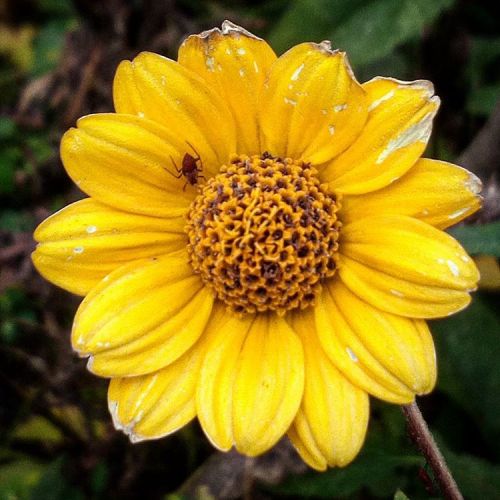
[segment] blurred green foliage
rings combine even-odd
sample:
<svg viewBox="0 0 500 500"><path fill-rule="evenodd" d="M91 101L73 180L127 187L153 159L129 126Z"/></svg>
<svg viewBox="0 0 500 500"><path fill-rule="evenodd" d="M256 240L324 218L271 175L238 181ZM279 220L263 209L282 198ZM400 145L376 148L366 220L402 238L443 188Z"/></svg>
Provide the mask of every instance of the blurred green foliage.
<svg viewBox="0 0 500 500"><path fill-rule="evenodd" d="M494 255L492 256L500 257L500 222L494 222L476 226L461 226L451 229L450 232L455 238L459 239L467 251L472 254Z"/></svg>
<svg viewBox="0 0 500 500"><path fill-rule="evenodd" d="M15 123L9 117L0 117L0 143L1 147L0 152L0 159L2 163L2 167L0 169L0 194L9 193L13 191L15 183L14 182L14 177L17 166L22 160L22 153L20 149L17 145L12 144L12 141L16 139L17 132Z"/></svg>
<svg viewBox="0 0 500 500"><path fill-rule="evenodd" d="M26 281L21 272L29 261L29 252L13 258L9 283L0 294L0 500L26 499L69 500L113 498L117 487L124 498L161 498L184 483L212 451L196 424L163 441L134 446L109 428L104 381L85 375L83 363L70 357L68 335L76 303L32 275ZM489 114L500 95L500 29L492 1L462 2L451 0L304 0L244 1L185 0L171 3L182 18L180 30L205 29L228 17L269 40L279 54L298 42L331 39L333 46L347 52L360 81L380 74L405 79L428 78L434 81L444 102L430 149L435 157L452 160L467 145ZM69 0L24 0L21 11L12 0L0 12L0 52L0 248L14 247L32 232L38 220L76 196L56 159L62 119L51 109L47 109L29 125L17 117L24 88L34 92L60 63L67 37L82 26L81 11ZM431 322L438 354L439 378L435 393L422 400L422 407L466 498L500 499L500 357L499 284L476 293L469 308L450 318ZM398 500L432 497L418 476L425 463L409 442L400 409L374 401L366 445L355 462L345 469L291 476L278 486L258 486L261 495L284 498L394 498ZM472 255L490 257L495 264L500 256L500 221L464 226L450 230ZM143 2L135 0L129 4L140 11ZM129 20L131 30L139 17Z"/></svg>
<svg viewBox="0 0 500 500"><path fill-rule="evenodd" d="M75 24L70 21L57 19L53 21L50 21L41 28L34 40L33 47L34 62L30 70L32 77L40 76L54 69L58 64L66 34Z"/></svg>
<svg viewBox="0 0 500 500"><path fill-rule="evenodd" d="M332 40L333 46L347 52L352 63L357 67L375 62L390 54L399 45L419 38L424 28L434 21L441 12L454 4L453 0L374 0L370 1L320 0L295 0L284 16L271 33L270 42L281 52L293 45L309 39L310 24L303 21L310 18L317 38Z"/></svg>

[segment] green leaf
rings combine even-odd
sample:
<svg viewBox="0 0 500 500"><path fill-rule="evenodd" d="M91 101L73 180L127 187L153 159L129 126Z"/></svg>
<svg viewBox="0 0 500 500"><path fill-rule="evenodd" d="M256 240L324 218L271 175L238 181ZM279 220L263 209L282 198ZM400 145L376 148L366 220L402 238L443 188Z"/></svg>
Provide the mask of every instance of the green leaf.
<svg viewBox="0 0 500 500"><path fill-rule="evenodd" d="M9 319L5 319L0 324L0 338L2 342L8 345L10 344L14 344L18 338L19 329L18 328L14 321Z"/></svg>
<svg viewBox="0 0 500 500"><path fill-rule="evenodd" d="M0 295L0 340L8 344L16 342L23 331L22 327L19 327L18 319L22 318L35 323L36 321L36 316L33 310L33 305L21 288L13 288L7 289L4 293Z"/></svg>
<svg viewBox="0 0 500 500"><path fill-rule="evenodd" d="M349 57L355 66L365 65L382 58L392 52L395 47L420 35L423 29L430 24L446 9L450 8L455 0L373 0L369 2L364 2L362 6L354 10L351 16L341 25L335 27L330 36L334 46L347 51Z"/></svg>
<svg viewBox="0 0 500 500"><path fill-rule="evenodd" d="M432 322L431 327L434 334L439 363L438 389L445 393L468 413L474 421L480 422L478 428L487 443L500 443L500 421L497 417L500 413L500 372L497 367L500 356L500 344L499 340L500 322L494 298L484 294L476 294L470 306L463 311L449 318Z"/></svg>
<svg viewBox="0 0 500 500"><path fill-rule="evenodd" d="M500 491L500 466L491 464L485 460L469 455L458 455L454 454L449 451L445 451L446 460L450 468L461 491L465 498L477 498L492 499L497 498Z"/></svg>
<svg viewBox="0 0 500 500"><path fill-rule="evenodd" d="M18 310L22 308L26 300L26 296L23 290L14 287L12 288L8 288L0 297L0 311L6 316L13 313Z"/></svg>
<svg viewBox="0 0 500 500"><path fill-rule="evenodd" d="M60 457L47 466L38 482L33 489L30 496L31 500L84 500L84 495L67 481L63 468L65 463L65 457Z"/></svg>
<svg viewBox="0 0 500 500"><path fill-rule="evenodd" d="M30 491L39 479L43 468L40 464L26 459L22 459L11 463L0 465L0 500L23 499L29 498Z"/></svg>
<svg viewBox="0 0 500 500"><path fill-rule="evenodd" d="M474 37L471 42L470 53L468 63L467 72L472 82L473 86L477 87L486 83L485 77L490 75L489 67L495 65L497 59L500 55L500 37Z"/></svg>
<svg viewBox="0 0 500 500"><path fill-rule="evenodd" d="M39 440L47 442L56 443L60 442L63 438L61 433L53 424L43 417L37 416L33 416L25 422L17 426L11 436L18 439L31 440Z"/></svg>
<svg viewBox="0 0 500 500"><path fill-rule="evenodd" d="M15 135L16 131L16 125L14 121L8 117L0 116L0 141L11 139Z"/></svg>
<svg viewBox="0 0 500 500"><path fill-rule="evenodd" d="M93 493L96 497L103 493L107 485L109 473L107 464L103 462L98 463L92 472L90 483L91 483L91 488Z"/></svg>
<svg viewBox="0 0 500 500"><path fill-rule="evenodd" d="M275 26L269 37L271 44L279 53L298 43L305 41L320 41L325 38L331 40L334 47L347 51L349 57L355 66L362 66L379 60L391 54L395 47L416 37L444 11L453 5L454 0L374 0L368 1L354 0L295 0Z"/></svg>
<svg viewBox="0 0 500 500"><path fill-rule="evenodd" d="M346 468L330 470L323 473L310 473L303 475L291 476L278 487L271 489L275 492L299 498L386 498L393 497L398 500L406 500L410 498L423 498L423 486L418 478L418 469L426 464L424 457L417 455L413 446L407 438L403 419L400 409L395 406L377 402L373 400L372 417L366 442L358 458ZM481 459L466 455L455 455L443 445L439 434L434 434L466 498L495 498L494 491L499 491L498 486L499 477L493 477L498 473L500 466L495 466ZM492 418L496 418L497 413L493 410ZM493 447L497 441L492 437ZM481 494L474 494L474 489Z"/></svg>
<svg viewBox="0 0 500 500"><path fill-rule="evenodd" d="M394 500L409 500L409 497L402 492L401 490L397 490L394 496Z"/></svg>
<svg viewBox="0 0 500 500"><path fill-rule="evenodd" d="M409 485L409 478L416 477L418 468L424 465L425 459L419 456L407 438L404 418L400 408L395 405L388 405L374 399L371 405L372 418L366 440L359 456L347 468L333 469L319 473L311 472L303 475L291 476L283 483L271 491L291 495L298 498L308 497L325 498L345 498L363 492L362 497L373 498L391 498L396 490L400 488L406 489Z"/></svg>
<svg viewBox="0 0 500 500"><path fill-rule="evenodd" d="M26 139L26 145L30 150L31 154L33 155L36 162L41 163L47 160L54 155L54 151L52 145L47 138L43 136L31 136Z"/></svg>
<svg viewBox="0 0 500 500"><path fill-rule="evenodd" d="M271 46L280 54L295 45L305 41L314 41L318 42L326 38L330 35L333 26L339 26L349 16L352 11L365 3L361 0L295 0L290 3L289 8L282 17L274 26L268 37Z"/></svg>
<svg viewBox="0 0 500 500"><path fill-rule="evenodd" d="M329 470L323 473L311 473L304 475L291 477L275 490L281 493L302 497L335 498L351 495L363 488L367 488L378 496L394 491L400 481L397 474L399 470L422 465L423 460L420 456L398 454L400 455L385 454L383 448L375 450L366 446L362 455L346 468Z"/></svg>
<svg viewBox="0 0 500 500"><path fill-rule="evenodd" d="M46 23L34 39L34 53L35 55L33 67L31 71L33 77L40 76L52 70L57 66L62 50L66 33L69 26L68 22L59 20Z"/></svg>
<svg viewBox="0 0 500 500"><path fill-rule="evenodd" d="M415 63L401 50L395 50L382 58L356 69L356 76L359 82L367 81L378 75L389 75L394 78L405 80L411 79L413 76L413 72L412 67Z"/></svg>
<svg viewBox="0 0 500 500"><path fill-rule="evenodd" d="M471 114L488 117L491 113L496 103L500 98L500 84L493 85L484 86L472 91L468 98L467 109Z"/></svg>
<svg viewBox="0 0 500 500"><path fill-rule="evenodd" d="M14 190L15 182L15 172L22 154L17 148L11 147L7 147L0 151L0 193L10 193Z"/></svg>
<svg viewBox="0 0 500 500"><path fill-rule="evenodd" d="M460 241L460 242L469 253L474 254L478 254L491 255L500 257L500 221L481 225L477 225L459 226L449 231L451 235Z"/></svg>
<svg viewBox="0 0 500 500"><path fill-rule="evenodd" d="M29 213L25 212L21 212L13 210L5 210L0 213L0 230L3 230L18 233L16 232L31 231L35 228L35 221L33 215Z"/></svg>
<svg viewBox="0 0 500 500"><path fill-rule="evenodd" d="M480 274L479 289L495 292L496 291L500 292L500 263L497 257L490 255L477 255L474 260Z"/></svg>
<svg viewBox="0 0 500 500"><path fill-rule="evenodd" d="M69 16L74 14L73 7L71 0L38 0L38 7L43 13L61 17L64 16Z"/></svg>
<svg viewBox="0 0 500 500"><path fill-rule="evenodd" d="M496 499L500 490L500 465L496 464L494 465L486 460L467 454L458 454L449 449L439 432L433 431L433 433L439 448L443 454L447 464L454 477L461 492L465 498L476 499Z"/></svg>

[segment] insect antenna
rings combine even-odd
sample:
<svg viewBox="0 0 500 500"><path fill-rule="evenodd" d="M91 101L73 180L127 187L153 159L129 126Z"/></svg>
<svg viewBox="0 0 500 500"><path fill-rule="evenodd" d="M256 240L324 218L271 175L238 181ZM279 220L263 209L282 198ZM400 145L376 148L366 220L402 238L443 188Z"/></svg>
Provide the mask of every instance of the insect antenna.
<svg viewBox="0 0 500 500"><path fill-rule="evenodd" d="M197 156L195 158L196 161L200 160L201 163L201 158L198 152L190 142L186 141L186 143L192 150Z"/></svg>

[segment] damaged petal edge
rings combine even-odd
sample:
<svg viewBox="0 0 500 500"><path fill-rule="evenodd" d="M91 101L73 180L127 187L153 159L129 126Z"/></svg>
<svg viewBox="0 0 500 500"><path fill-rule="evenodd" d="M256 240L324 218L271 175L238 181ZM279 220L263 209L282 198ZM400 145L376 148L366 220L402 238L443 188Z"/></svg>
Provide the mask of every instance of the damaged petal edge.
<svg viewBox="0 0 500 500"><path fill-rule="evenodd" d="M389 81L397 85L401 88L412 88L416 90L420 89L426 91L426 97L431 97L434 95L435 91L433 83L429 80L421 79L410 81L401 80L391 77L387 77L377 76L368 81L363 85L367 85L379 81Z"/></svg>
<svg viewBox="0 0 500 500"><path fill-rule="evenodd" d="M377 164L381 164L393 153L398 150L411 145L417 142L427 143L427 141L432 131L432 123L435 115L435 111L431 111L425 115L419 122L415 123L406 129L396 137L390 140L384 150L380 153L375 162Z"/></svg>
<svg viewBox="0 0 500 500"><path fill-rule="evenodd" d="M348 58L346 52L342 51L338 49L333 49L330 40L325 40L319 43L309 42L309 45L325 54L331 56L340 56L343 60L344 67L348 74L351 80L351 85L353 81L357 85L365 96L366 92L363 87L359 82L356 77L353 70Z"/></svg>
<svg viewBox="0 0 500 500"><path fill-rule="evenodd" d="M468 190L475 195L480 195L481 192L483 187L481 180L473 173L469 171L467 171L468 173L468 177L465 182L465 185Z"/></svg>
<svg viewBox="0 0 500 500"><path fill-rule="evenodd" d="M118 417L118 407L119 403L116 401L112 401L110 400L108 404L108 408L112 418L113 425L116 430L121 431L124 427L121 423Z"/></svg>
<svg viewBox="0 0 500 500"><path fill-rule="evenodd" d="M111 415L114 428L118 431L122 432L129 437L130 443L135 443L143 441L149 439L145 437L140 435L133 432L136 425L139 423L143 416L141 411L134 419L132 419L130 423L126 425L122 424L120 420L118 415L118 411L119 403L116 401L109 401L108 406L109 411Z"/></svg>
<svg viewBox="0 0 500 500"><path fill-rule="evenodd" d="M341 51L338 49L332 49L332 45L330 40L324 40L319 43L313 42L307 42L305 43L314 49L314 50L318 50L323 53L329 55L337 55L339 54L345 57L346 53Z"/></svg>
<svg viewBox="0 0 500 500"><path fill-rule="evenodd" d="M338 50L333 51L332 48L331 41L327 40L324 40L317 44L317 46L325 51L330 52L328 53L334 52L338 52Z"/></svg>
<svg viewBox="0 0 500 500"><path fill-rule="evenodd" d="M243 35L250 38L261 41L262 39L240 26L235 24L228 20L224 20L222 24L222 28L221 30L223 35L229 35L234 34Z"/></svg>
<svg viewBox="0 0 500 500"><path fill-rule="evenodd" d="M366 97L366 91L363 87L359 82L356 77L353 70L347 55L345 52L334 51L333 53L338 52L340 53L343 58L344 65L347 72L351 79L351 81L355 83Z"/></svg>
<svg viewBox="0 0 500 500"><path fill-rule="evenodd" d="M455 164L450 164L459 169L467 176L464 182L466 189L476 196L481 202L482 200L481 193L483 189L483 184L479 177L472 172L466 168Z"/></svg>
<svg viewBox="0 0 500 500"><path fill-rule="evenodd" d="M131 420L129 424L125 425L120 421L118 414L119 402L112 400L108 400L108 408L112 419L113 425L116 430L124 433L133 444L144 441L160 439L170 435L178 431L180 426L175 427L166 432L148 436L134 432L135 427L143 420L144 414L144 410L139 411L136 417Z"/></svg>
<svg viewBox="0 0 500 500"><path fill-rule="evenodd" d="M94 357L95 356L84 353L82 355L80 352L77 352L79 356L83 358L87 358L87 365L86 367L88 371L94 374L96 373L93 371Z"/></svg>
<svg viewBox="0 0 500 500"><path fill-rule="evenodd" d="M214 28L200 32L199 34L190 35L183 41L182 46L192 37L200 39L206 41L214 36L221 35L242 35L255 40L262 41L262 39L241 27L231 22L232 21L224 20L221 28Z"/></svg>
<svg viewBox="0 0 500 500"><path fill-rule="evenodd" d="M183 45L192 37L196 38L205 39L204 40L211 37L213 35L222 33L220 32L222 31L218 28L214 28L207 30L203 31L198 34L194 35L190 35L186 37L182 44Z"/></svg>

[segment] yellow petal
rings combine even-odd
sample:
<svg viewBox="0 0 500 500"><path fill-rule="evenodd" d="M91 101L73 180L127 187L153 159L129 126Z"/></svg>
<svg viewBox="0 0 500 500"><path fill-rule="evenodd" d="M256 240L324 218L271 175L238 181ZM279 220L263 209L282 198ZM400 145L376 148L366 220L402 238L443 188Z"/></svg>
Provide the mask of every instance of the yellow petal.
<svg viewBox="0 0 500 500"><path fill-rule="evenodd" d="M207 340L210 336L210 331L218 327L225 312L222 306L215 304L207 325L207 329L198 341L188 351L175 361L161 370L142 376L111 379L108 394L109 409L112 415L115 428L124 431L130 438L132 442L160 438L173 432L187 424L196 414L195 393L200 374L201 364L206 351Z"/></svg>
<svg viewBox="0 0 500 500"><path fill-rule="evenodd" d="M362 299L380 309L404 316L416 318L437 318L447 316L464 308L469 304L471 299L468 292L433 286L420 285L410 282L404 278L397 278L370 268L342 255L340 277L345 284Z"/></svg>
<svg viewBox="0 0 500 500"><path fill-rule="evenodd" d="M433 95L434 91L432 84L426 81L404 82L386 78L376 78L363 85L370 103L368 121L355 142L342 154L321 170L322 179L330 184L331 188L347 194L360 194L376 190L388 185L396 180L412 167L424 151L432 129L432 122L440 103L439 98Z"/></svg>
<svg viewBox="0 0 500 500"><path fill-rule="evenodd" d="M346 149L358 136L365 123L367 115L367 105L365 93L354 77L344 52L331 51L327 42L321 44L307 43L301 44L293 48L280 57L273 66L260 103L260 117L263 139L263 148L275 155L307 160L316 164L326 162Z"/></svg>
<svg viewBox="0 0 500 500"><path fill-rule="evenodd" d="M134 260L166 254L185 247L185 236L183 232L184 218L180 217L167 219L132 214L115 210L88 198L69 205L47 219L39 225L34 234L34 238L39 243L32 257L35 266L46 279L76 294L85 295L109 273L120 266Z"/></svg>
<svg viewBox="0 0 500 500"><path fill-rule="evenodd" d="M296 450L304 462L312 468L318 471L325 471L328 466L326 459L319 449L315 441L314 437L307 421L303 414L302 410L299 408L296 418L293 424L288 431L287 435Z"/></svg>
<svg viewBox="0 0 500 500"><path fill-rule="evenodd" d="M260 314L254 317L248 316L241 319L232 316L218 331L209 347L203 365L197 393L197 407L201 424L210 439L217 447L228 450L233 444L242 453L252 456L262 453L270 448L284 435L295 416L301 400L304 380L302 347L295 334L282 318L272 315Z"/></svg>
<svg viewBox="0 0 500 500"><path fill-rule="evenodd" d="M85 297L76 314L72 335L73 348L82 356L90 356L88 369L99 375L109 377L133 376L147 374L169 365L187 351L202 334L212 309L213 295L193 273L186 252L182 251L162 257L137 261L119 268L108 276Z"/></svg>
<svg viewBox="0 0 500 500"><path fill-rule="evenodd" d="M202 367L196 397L197 414L201 425L205 433L214 446L221 450L227 451L233 446L232 413L232 398L234 382L234 376L242 346L253 319L242 320L229 314L225 318L221 319L217 328L210 331L210 337Z"/></svg>
<svg viewBox="0 0 500 500"><path fill-rule="evenodd" d="M365 317L361 315L366 312L362 304L354 303L354 310L347 310L336 296L334 292L336 288L333 283L340 280L332 280L323 290L315 310L316 327L322 346L332 362L342 374L354 384L377 398L387 401L400 404L411 402L414 397L414 392L406 383L396 376L387 364L367 348L362 339L364 335L356 321L356 316L360 316L364 323L361 328L366 330L366 335L372 334L376 337L381 330L391 324L384 316L377 315L377 310L370 308L372 312ZM405 330L412 329L411 321L404 318L397 318L403 320ZM392 325L390 332L395 333Z"/></svg>
<svg viewBox="0 0 500 500"><path fill-rule="evenodd" d="M459 243L448 234L420 221L410 217L394 215L375 215L345 225L342 229L341 254L393 276L406 279L413 283L438 286L459 290L468 290L476 287L479 276L473 263Z"/></svg>
<svg viewBox="0 0 500 500"><path fill-rule="evenodd" d="M156 54L143 52L132 61L123 61L118 68L114 79L113 94L116 113L134 114L152 120L169 129L172 134L178 138L185 152L190 152L190 144L194 146L201 157L205 171L212 175L236 152L235 125L229 109L221 97L205 83L203 79L187 68L176 62Z"/></svg>
<svg viewBox="0 0 500 500"><path fill-rule="evenodd" d="M476 288L479 274L473 262L457 241L445 233L421 221L406 216L382 215L357 220L343 227L340 248L339 273L342 280L353 292L366 301L383 310L406 316L422 318L433 318L447 315L462 309L470 301L468 293Z"/></svg>
<svg viewBox="0 0 500 500"><path fill-rule="evenodd" d="M304 363L301 343L284 319L272 314L266 315L258 314L251 326L239 356L239 361L235 376L233 399L233 424L235 445L239 452L252 456L262 453L272 447L285 433L295 416L301 401L304 383Z"/></svg>
<svg viewBox="0 0 500 500"><path fill-rule="evenodd" d="M195 391L199 376L199 370L204 350L200 349L200 340L190 350L168 366L156 372L141 376L111 379L108 392L108 404L115 428L126 433L132 442L136 442L163 437L181 428L196 416L195 399Z"/></svg>
<svg viewBox="0 0 500 500"><path fill-rule="evenodd" d="M180 165L183 147L171 132L153 122L129 115L105 114L85 116L77 122L78 128L73 128L66 132L61 142L61 158L68 173L80 189L100 202L118 209L133 213L169 218L184 215L197 192L194 186L188 186L184 190L185 178L175 179L172 161Z"/></svg>
<svg viewBox="0 0 500 500"><path fill-rule="evenodd" d="M369 401L367 393L349 382L330 361L320 343L314 324L314 311L310 309L293 315L293 327L302 341L305 360L305 381L304 394L301 406L292 426L293 432L288 434L304 460L316 469L323 470L328 466L345 466L354 459L363 444L369 419Z"/></svg>
<svg viewBox="0 0 500 500"><path fill-rule="evenodd" d="M179 63L203 78L209 87L217 92L229 106L236 121L238 146L237 151L249 155L261 153L257 115L257 100L270 67L275 60L276 56L270 46L264 41L240 27L225 20L221 30L217 28L187 38L180 47L178 59Z"/></svg>
<svg viewBox="0 0 500 500"><path fill-rule="evenodd" d="M367 375L371 374L378 384L397 391L403 386L406 393L423 394L432 390L436 377L436 361L433 341L425 321L409 319L379 310L359 298L348 289L339 279L329 282L317 308L316 319L320 338L323 345L334 363L345 366L343 373L354 383L371 392L368 386L362 385L364 376L360 378L358 364ZM371 393L379 398L379 394Z"/></svg>
<svg viewBox="0 0 500 500"><path fill-rule="evenodd" d="M375 214L405 215L417 218L440 229L444 229L462 220L480 208L481 200L479 194L481 190L481 182L474 174L458 166L446 162L429 159L420 159L406 174L391 185L373 192L361 195L344 196L342 200L342 211L340 216L345 224Z"/></svg>

